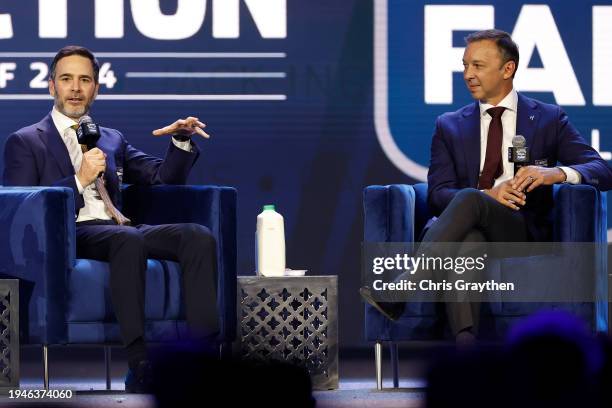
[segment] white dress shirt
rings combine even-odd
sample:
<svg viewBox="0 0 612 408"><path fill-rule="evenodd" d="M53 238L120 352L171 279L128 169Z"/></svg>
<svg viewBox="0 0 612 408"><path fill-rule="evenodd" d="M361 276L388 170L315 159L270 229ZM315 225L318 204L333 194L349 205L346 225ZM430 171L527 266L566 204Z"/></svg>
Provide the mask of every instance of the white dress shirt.
<svg viewBox="0 0 612 408"><path fill-rule="evenodd" d="M76 133L72 126L78 124L74 120L66 116L53 107L51 115L54 123L68 151L75 173L79 171L83 156L82 151L77 139ZM94 182L85 187L82 186L75 174L75 180L79 193L83 195L84 205L79 211L76 221L79 222L97 219L102 220L110 220L111 218L107 212L104 203L99 196Z"/></svg>
<svg viewBox="0 0 612 408"><path fill-rule="evenodd" d="M79 211L76 222L92 220L110 220L111 217L106 210L106 208L98 193L94 182L85 187L81 185L76 174L79 170L82 162L83 154L77 138L76 133L72 126L78 124L74 120L66 116L57 110L54 105L51 115L53 122L67 148L75 173L75 180L79 193L83 195L84 205ZM173 143L176 147L186 151L192 151L191 144L189 140L182 142L172 138Z"/></svg>
<svg viewBox="0 0 612 408"><path fill-rule="evenodd" d="M480 144L481 148L480 161L480 170L479 174L482 173L486 156L487 138L489 128L492 118L486 111L491 108L496 107L506 107L501 117L503 130L502 149L501 153L502 157L503 171L502 175L495 180L494 187L514 177L514 164L508 160L508 148L512 146L512 140L516 133L518 94L513 88L510 93L496 106L480 102L480 117L481 131ZM559 167L566 175L566 183L579 184L581 181L581 175L575 170L568 167L561 166Z"/></svg>

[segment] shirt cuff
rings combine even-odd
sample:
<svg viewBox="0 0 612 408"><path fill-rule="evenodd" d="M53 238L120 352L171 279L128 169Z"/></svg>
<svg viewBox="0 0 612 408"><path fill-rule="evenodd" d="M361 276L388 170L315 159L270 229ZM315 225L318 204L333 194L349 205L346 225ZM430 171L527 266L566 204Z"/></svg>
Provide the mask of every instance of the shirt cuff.
<svg viewBox="0 0 612 408"><path fill-rule="evenodd" d="M180 149L188 152L192 152L191 144L191 140L181 141L178 140L173 137L172 136L172 141L175 146Z"/></svg>
<svg viewBox="0 0 612 408"><path fill-rule="evenodd" d="M566 175L566 179L565 183L572 184L580 184L581 182L581 177L580 173L570 167L562 166L557 167L562 170L565 174Z"/></svg>
<svg viewBox="0 0 612 408"><path fill-rule="evenodd" d="M76 184L79 194L83 194L84 189L83 187L78 179L78 178L75 174L75 180Z"/></svg>

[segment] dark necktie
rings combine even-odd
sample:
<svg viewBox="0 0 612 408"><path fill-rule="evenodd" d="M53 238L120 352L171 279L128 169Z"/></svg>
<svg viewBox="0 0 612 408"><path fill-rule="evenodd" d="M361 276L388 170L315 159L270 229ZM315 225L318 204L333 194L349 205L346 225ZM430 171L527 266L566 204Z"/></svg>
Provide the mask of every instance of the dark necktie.
<svg viewBox="0 0 612 408"><path fill-rule="evenodd" d="M120 225L131 225L131 220L124 216L114 205L105 186L104 178L99 176L99 177L95 179L95 185L100 197L104 203L106 208L110 215L112 219L116 221Z"/></svg>
<svg viewBox="0 0 612 408"><path fill-rule="evenodd" d="M131 225L131 220L124 216L114 205L105 186L105 182L103 176L98 176L95 180L95 186L100 197L104 203L105 207L112 219L120 225ZM87 145L80 145L83 152L84 153L88 151ZM77 124L71 127L76 130Z"/></svg>
<svg viewBox="0 0 612 408"><path fill-rule="evenodd" d="M480 175L478 185L478 189L489 189L493 187L495 181L503 172L503 164L501 150L502 146L503 132L501 117L506 107L496 107L486 110L492 118L488 131L486 153L483 169Z"/></svg>

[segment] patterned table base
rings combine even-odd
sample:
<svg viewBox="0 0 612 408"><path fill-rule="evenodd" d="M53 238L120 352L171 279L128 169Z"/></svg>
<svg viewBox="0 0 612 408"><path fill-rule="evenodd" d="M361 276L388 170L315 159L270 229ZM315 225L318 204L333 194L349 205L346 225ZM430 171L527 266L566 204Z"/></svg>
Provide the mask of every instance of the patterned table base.
<svg viewBox="0 0 612 408"><path fill-rule="evenodd" d="M19 303L18 280L14 279L0 279L0 393L6 393L10 389L19 388Z"/></svg>
<svg viewBox="0 0 612 408"><path fill-rule="evenodd" d="M337 306L337 276L308 276L304 277L282 277L276 278L238 277L238 299L240 347L241 357L259 360L287 361L306 368L311 376L314 389L333 389L338 387Z"/></svg>

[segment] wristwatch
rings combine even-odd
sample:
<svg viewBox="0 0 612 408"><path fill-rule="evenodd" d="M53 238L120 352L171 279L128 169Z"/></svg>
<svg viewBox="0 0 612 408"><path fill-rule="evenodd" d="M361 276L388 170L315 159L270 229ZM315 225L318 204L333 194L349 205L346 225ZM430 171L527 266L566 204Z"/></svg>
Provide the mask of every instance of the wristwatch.
<svg viewBox="0 0 612 408"><path fill-rule="evenodd" d="M568 174L559 166L557 166L555 167L562 171L565 176L565 180L560 183L562 184L569 184L568 179Z"/></svg>

